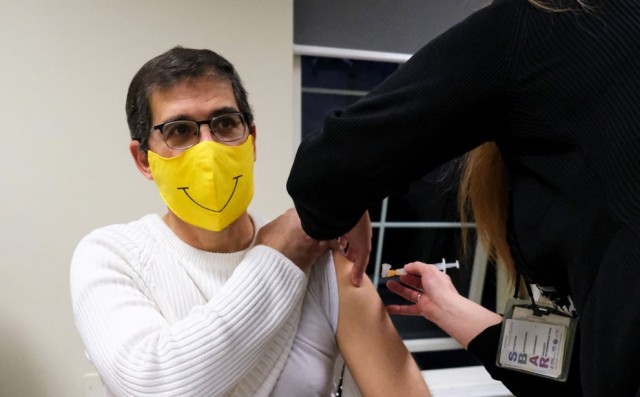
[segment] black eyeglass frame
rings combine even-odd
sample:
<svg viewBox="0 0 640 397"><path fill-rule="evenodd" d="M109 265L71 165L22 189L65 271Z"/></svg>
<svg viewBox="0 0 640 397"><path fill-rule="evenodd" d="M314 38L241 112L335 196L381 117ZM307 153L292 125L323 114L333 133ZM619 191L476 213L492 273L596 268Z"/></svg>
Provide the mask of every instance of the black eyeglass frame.
<svg viewBox="0 0 640 397"><path fill-rule="evenodd" d="M248 134L249 129L246 120L244 112L231 112L217 115L210 119L201 121L185 120L174 120L153 126L152 131L159 130L163 138L163 141L167 147L173 150L185 150L196 145L197 143L188 146L176 148L170 146L167 142L163 130L166 125L177 122L192 122L197 125L196 136L199 137L201 132L200 133L201 125L208 124L213 135L218 141L224 143L242 141ZM213 124L215 120L221 117L229 116L232 115L236 115L240 117L244 129L244 133L240 138L228 140L220 138L213 127Z"/></svg>

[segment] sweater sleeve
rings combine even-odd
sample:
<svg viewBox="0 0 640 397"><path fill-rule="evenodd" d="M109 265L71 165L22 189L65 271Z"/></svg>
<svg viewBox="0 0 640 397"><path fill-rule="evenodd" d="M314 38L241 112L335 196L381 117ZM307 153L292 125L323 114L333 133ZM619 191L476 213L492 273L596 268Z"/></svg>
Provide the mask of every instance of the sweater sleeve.
<svg viewBox="0 0 640 397"><path fill-rule="evenodd" d="M502 324L500 323L486 329L470 342L468 346L468 352L481 363L493 378L500 381L516 396L538 396L542 395L575 396L582 395L579 374L579 354L576 343L571 361L569 376L566 382L561 382L523 373L516 371L496 366L496 358L499 345Z"/></svg>
<svg viewBox="0 0 640 397"><path fill-rule="evenodd" d="M510 73L519 18L526 0L497 0L430 42L386 80L359 101L341 112L336 112L325 119L323 130L306 138L299 147L287 184L305 231L314 238L329 239L342 235L355 225L369 205L403 188L436 167L491 139L503 129L504 117L498 117L506 109L505 92Z"/></svg>
<svg viewBox="0 0 640 397"><path fill-rule="evenodd" d="M299 310L307 283L307 276L284 256L266 246L258 246L251 249L215 298L204 305L197 306L185 317L170 324L144 288L149 279L142 280L140 274L144 268L133 270L130 262L143 253L132 248L126 256L122 247L114 249L113 242L90 235L79 244L72 261L70 278L73 306L76 324L88 354L108 388L117 395L136 396L220 396L229 394L244 376L258 363L277 333Z"/></svg>

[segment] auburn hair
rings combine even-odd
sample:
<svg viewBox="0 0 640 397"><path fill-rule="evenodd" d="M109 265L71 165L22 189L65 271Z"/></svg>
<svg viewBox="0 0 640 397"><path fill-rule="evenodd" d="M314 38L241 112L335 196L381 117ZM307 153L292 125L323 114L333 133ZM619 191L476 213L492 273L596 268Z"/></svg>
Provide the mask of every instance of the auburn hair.
<svg viewBox="0 0 640 397"><path fill-rule="evenodd" d="M472 214L475 222L477 235L479 242L485 249L489 257L495 261L504 265L510 281L514 281L516 275L515 266L507 241L507 221L509 201L509 186L507 170L501 154L495 142L487 142L466 154L462 162L462 169L460 185L458 193L458 204L462 225L469 223L469 214ZM468 232L467 227L463 227L463 244L466 248Z"/></svg>

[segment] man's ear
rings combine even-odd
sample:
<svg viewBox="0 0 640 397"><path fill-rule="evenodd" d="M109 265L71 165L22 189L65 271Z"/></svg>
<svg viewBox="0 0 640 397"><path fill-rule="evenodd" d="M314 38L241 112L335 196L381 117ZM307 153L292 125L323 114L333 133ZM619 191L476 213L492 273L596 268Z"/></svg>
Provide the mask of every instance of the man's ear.
<svg viewBox="0 0 640 397"><path fill-rule="evenodd" d="M132 156L137 167L144 177L149 180L153 180L149 165L147 153L144 151L140 150L140 142L136 140L132 140L129 146L130 152Z"/></svg>
<svg viewBox="0 0 640 397"><path fill-rule="evenodd" d="M256 150L257 144L256 146L257 136L257 130L255 124L252 124L249 128L249 132L253 137L253 141L254 159L254 163L257 159L257 155Z"/></svg>

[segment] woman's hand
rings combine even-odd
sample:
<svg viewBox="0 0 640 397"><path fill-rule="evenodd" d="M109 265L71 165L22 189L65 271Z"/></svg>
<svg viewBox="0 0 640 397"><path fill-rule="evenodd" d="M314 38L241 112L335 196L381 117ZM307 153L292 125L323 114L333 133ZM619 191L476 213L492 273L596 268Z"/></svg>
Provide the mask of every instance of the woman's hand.
<svg viewBox="0 0 640 397"><path fill-rule="evenodd" d="M430 265L420 262L413 262L404 266L408 274L399 276L399 281L389 281L386 285L392 292L415 304L409 305L391 305L386 307L390 314L411 315L421 315L434 322L440 312L441 314L450 303L461 297L452 283L450 277L439 270L436 266Z"/></svg>
<svg viewBox="0 0 640 397"><path fill-rule="evenodd" d="M368 212L367 210L363 215L358 223L348 232L337 240L343 249L345 256L355 264L351 273L351 281L356 286L360 286L368 263L371 250L372 228Z"/></svg>
<svg viewBox="0 0 640 397"><path fill-rule="evenodd" d="M409 315L421 315L434 323L453 338L465 348L477 335L490 326L500 323L503 319L499 315L462 296L458 293L449 276L442 272L435 266L419 262L413 262L404 266L407 274L399 277L400 282L394 281L387 282L387 287L393 292L412 302L412 305L393 305L387 306L387 310L390 314Z"/></svg>

